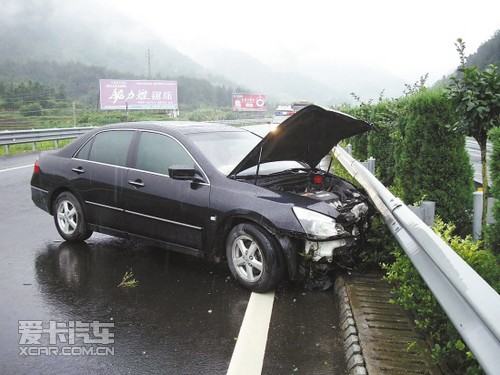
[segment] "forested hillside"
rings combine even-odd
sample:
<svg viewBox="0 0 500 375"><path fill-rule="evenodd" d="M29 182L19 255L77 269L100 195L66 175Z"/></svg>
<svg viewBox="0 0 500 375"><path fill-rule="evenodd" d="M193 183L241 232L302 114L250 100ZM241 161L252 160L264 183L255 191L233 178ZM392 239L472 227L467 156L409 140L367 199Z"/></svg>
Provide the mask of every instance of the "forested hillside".
<svg viewBox="0 0 500 375"><path fill-rule="evenodd" d="M75 62L59 63L52 61L37 61L17 62L10 60L0 61L0 82L5 87L4 94L7 99L8 95L7 88L12 84L16 85L20 83L30 81L37 82L63 93L67 98L77 100L88 105L96 105L98 90L98 82L99 78L136 79L145 78L145 76L111 70L98 66L91 66ZM181 107L194 107L207 106L228 107L231 103L231 93L239 88L233 86L215 85L205 79L182 76L170 76L158 74L153 78L176 79L178 83L179 103ZM14 92L13 96L18 96Z"/></svg>
<svg viewBox="0 0 500 375"><path fill-rule="evenodd" d="M500 61L500 30L497 30L495 34L491 38L485 42L478 48L476 52L470 55L467 59L467 65L475 65L482 69L483 68L490 64L494 64L499 65Z"/></svg>

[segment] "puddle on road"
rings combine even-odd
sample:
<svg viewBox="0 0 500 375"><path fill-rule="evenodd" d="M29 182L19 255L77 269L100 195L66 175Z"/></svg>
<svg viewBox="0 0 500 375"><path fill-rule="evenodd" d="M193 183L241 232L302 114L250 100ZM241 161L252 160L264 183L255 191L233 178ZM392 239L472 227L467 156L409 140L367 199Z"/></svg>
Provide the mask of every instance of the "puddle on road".
<svg viewBox="0 0 500 375"><path fill-rule="evenodd" d="M36 256L34 269L42 300L55 313L54 320L69 320L115 322L115 356L105 358L93 358L85 362L74 357L66 359L74 362L76 372L86 372L113 365L113 371L141 373L146 369L162 369L167 367L171 372L194 373L225 373L234 347L234 339L238 334L250 293L241 288L232 278L224 265L214 265L196 258L175 253L141 243L104 237L80 244L62 243L51 243ZM68 366L62 362L38 357L31 363L38 368L50 367L51 371ZM117 288L125 272L130 270L139 283L136 288Z"/></svg>

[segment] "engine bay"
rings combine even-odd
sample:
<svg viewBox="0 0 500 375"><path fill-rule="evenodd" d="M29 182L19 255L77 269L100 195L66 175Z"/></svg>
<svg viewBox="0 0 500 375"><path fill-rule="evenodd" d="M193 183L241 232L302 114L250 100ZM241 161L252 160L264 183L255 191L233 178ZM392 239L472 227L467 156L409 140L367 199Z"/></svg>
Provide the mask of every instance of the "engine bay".
<svg viewBox="0 0 500 375"><path fill-rule="evenodd" d="M264 187L274 191L287 192L310 198L318 201L322 201L331 205L342 215L341 221L348 222L352 222L356 221L367 214L368 208L367 199L357 188L347 181L337 176L319 169L294 169L271 175L259 176L256 182L258 186Z"/></svg>

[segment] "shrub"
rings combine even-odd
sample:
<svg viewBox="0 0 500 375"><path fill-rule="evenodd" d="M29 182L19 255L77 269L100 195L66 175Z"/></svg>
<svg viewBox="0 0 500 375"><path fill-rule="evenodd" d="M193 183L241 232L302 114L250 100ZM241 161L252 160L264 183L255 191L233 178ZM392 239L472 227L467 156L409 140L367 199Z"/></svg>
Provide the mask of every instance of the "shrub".
<svg viewBox="0 0 500 375"><path fill-rule="evenodd" d="M392 185L395 175L395 144L399 140L398 129L395 125L398 118L398 100L384 100L375 104L369 103L362 103L357 107L351 107L343 106L341 110L355 117L373 124L375 128L370 132L355 136L349 139L353 149L353 157L359 160L365 160L369 157L374 157L376 160L376 176L386 185Z"/></svg>
<svg viewBox="0 0 500 375"><path fill-rule="evenodd" d="M490 137L493 147L493 151L491 156L490 163L492 182L492 196L496 199L493 211L493 213L496 223L489 226L487 233L488 242L490 246L496 254L500 254L500 128L498 127L491 130L490 133Z"/></svg>
<svg viewBox="0 0 500 375"><path fill-rule="evenodd" d="M42 106L38 103L30 103L32 104L27 104L20 107L20 113L24 116L41 116L42 114Z"/></svg>
<svg viewBox="0 0 500 375"><path fill-rule="evenodd" d="M399 117L398 100L385 100L374 105L372 115L373 122L375 129L367 134L368 139L367 146L367 156L376 158L376 174L383 184L388 186L393 184L395 177L395 157L397 145L400 137L396 123Z"/></svg>
<svg viewBox="0 0 500 375"><path fill-rule="evenodd" d="M409 204L425 198L436 202L436 211L444 220L454 222L461 233L466 233L470 227L473 185L473 174L465 148L465 140L463 135L450 129L450 124L454 122L454 117L449 100L445 96L442 90L428 90L424 89L402 100L403 110L399 119L402 138L396 161L397 179L396 185L401 188L403 200Z"/></svg>
<svg viewBox="0 0 500 375"><path fill-rule="evenodd" d="M353 157L359 160L366 160L368 157L368 133L365 133L349 138L348 143L352 144L352 153ZM341 107L340 110L345 113L357 118L365 121L370 122L371 104L360 103L360 106L355 107L346 105Z"/></svg>
<svg viewBox="0 0 500 375"><path fill-rule="evenodd" d="M395 262L384 266L387 272L386 277L393 286L394 301L413 314L417 327L427 335L431 341L433 358L439 363L450 368L453 374L472 374L481 373L479 366L440 306L408 258L400 249L394 251ZM474 241L468 236L464 239L453 234L456 226L444 222L438 218L435 223L434 230L439 235L480 275L496 290L500 291L500 269L494 255L489 251L482 249L482 243Z"/></svg>

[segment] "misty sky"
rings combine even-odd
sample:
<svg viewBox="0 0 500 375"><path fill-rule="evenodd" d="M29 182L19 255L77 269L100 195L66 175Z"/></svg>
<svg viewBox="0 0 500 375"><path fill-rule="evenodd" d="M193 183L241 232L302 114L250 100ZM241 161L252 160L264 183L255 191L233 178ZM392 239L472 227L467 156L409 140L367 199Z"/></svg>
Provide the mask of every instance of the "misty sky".
<svg viewBox="0 0 500 375"><path fill-rule="evenodd" d="M330 64L340 65L353 64L381 69L397 76L408 82L413 82L421 75L429 71L431 82L452 71L457 64L458 59L453 44L457 37L465 38L470 54L500 27L500 1L479 0L471 1L346 1L294 1L252 0L240 1L228 0L200 1L188 0L176 1L154 0L110 0L106 6L135 20L184 53L194 57L208 49L234 49L243 51L283 71L305 71Z"/></svg>

